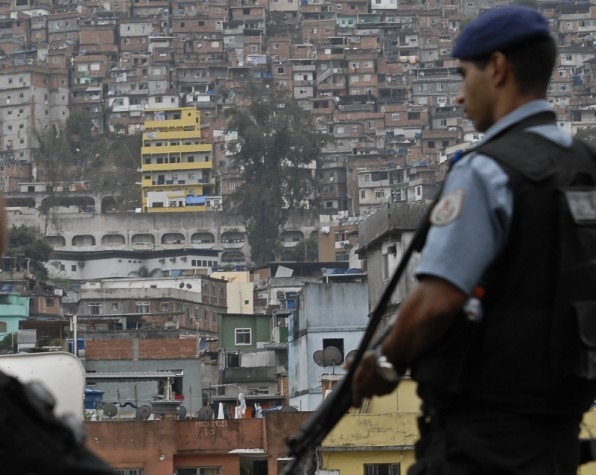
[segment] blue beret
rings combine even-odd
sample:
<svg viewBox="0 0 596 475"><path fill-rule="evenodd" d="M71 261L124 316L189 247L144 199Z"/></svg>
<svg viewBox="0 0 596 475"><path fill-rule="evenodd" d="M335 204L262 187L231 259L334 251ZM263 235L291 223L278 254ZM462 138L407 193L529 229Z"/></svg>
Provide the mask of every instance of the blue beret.
<svg viewBox="0 0 596 475"><path fill-rule="evenodd" d="M537 11L529 7L509 5L504 7L499 7L488 10L466 25L456 40L452 53L452 57L460 59L474 59L488 56L493 53L521 43L531 39L546 38L550 37L550 29L547 20Z"/></svg>

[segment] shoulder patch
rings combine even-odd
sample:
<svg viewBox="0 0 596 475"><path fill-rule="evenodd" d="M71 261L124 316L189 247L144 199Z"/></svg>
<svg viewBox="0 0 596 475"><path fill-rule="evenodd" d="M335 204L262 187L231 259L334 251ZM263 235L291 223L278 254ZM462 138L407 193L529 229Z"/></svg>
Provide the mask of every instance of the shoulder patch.
<svg viewBox="0 0 596 475"><path fill-rule="evenodd" d="M431 224L438 226L444 226L456 221L460 214L463 203L465 193L464 189L456 189L443 196L432 210L430 218Z"/></svg>

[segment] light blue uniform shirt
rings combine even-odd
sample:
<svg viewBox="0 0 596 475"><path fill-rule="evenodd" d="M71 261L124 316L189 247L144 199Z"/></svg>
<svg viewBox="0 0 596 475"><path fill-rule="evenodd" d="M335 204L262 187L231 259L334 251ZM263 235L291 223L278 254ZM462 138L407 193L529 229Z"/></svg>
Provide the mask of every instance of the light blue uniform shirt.
<svg viewBox="0 0 596 475"><path fill-rule="evenodd" d="M480 280L488 266L495 258L507 240L513 208L513 193L508 182L508 176L496 162L488 156L472 152L464 157L454 165L446 180L442 196L455 196L456 205L453 216L443 225L432 225L416 271L416 276L429 275L439 277L451 283L469 296ZM485 142L509 126L537 113L552 110L546 100L536 100L522 106L504 117L487 130L481 142ZM528 129L545 136L555 142L565 146L571 146L572 137L554 124L531 127Z"/></svg>

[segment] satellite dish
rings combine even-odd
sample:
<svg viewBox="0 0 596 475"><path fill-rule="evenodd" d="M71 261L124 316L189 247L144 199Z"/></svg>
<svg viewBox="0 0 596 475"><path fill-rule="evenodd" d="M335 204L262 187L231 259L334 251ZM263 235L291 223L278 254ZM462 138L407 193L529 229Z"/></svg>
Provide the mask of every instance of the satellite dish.
<svg viewBox="0 0 596 475"><path fill-rule="evenodd" d="M192 285L190 284L186 284L186 288L189 289L193 288L192 287Z"/></svg>
<svg viewBox="0 0 596 475"><path fill-rule="evenodd" d="M357 350L355 349L351 351L346 355L346 361L350 359L350 358L354 358L357 353Z"/></svg>
<svg viewBox="0 0 596 475"><path fill-rule="evenodd" d="M323 366L324 359L323 350L316 350L313 354L313 359L315 363L319 366Z"/></svg>
<svg viewBox="0 0 596 475"><path fill-rule="evenodd" d="M183 282L179 284L179 288L181 289L184 288L184 283Z"/></svg>
<svg viewBox="0 0 596 475"><path fill-rule="evenodd" d="M135 419L138 420L147 420L151 414L152 411L150 406L147 405L143 405L138 408L136 412Z"/></svg>
<svg viewBox="0 0 596 475"><path fill-rule="evenodd" d="M343 361L343 356L341 351L337 348L333 346L327 346L323 351L323 360L324 366L329 366L341 364Z"/></svg>
<svg viewBox="0 0 596 475"><path fill-rule="evenodd" d="M110 418L114 417L117 414L118 410L117 406L115 404L107 402L102 402L98 405L98 409L102 410L105 415Z"/></svg>
<svg viewBox="0 0 596 475"><path fill-rule="evenodd" d="M177 416L178 420L183 420L186 418L187 410L184 406L181 405L177 407Z"/></svg>

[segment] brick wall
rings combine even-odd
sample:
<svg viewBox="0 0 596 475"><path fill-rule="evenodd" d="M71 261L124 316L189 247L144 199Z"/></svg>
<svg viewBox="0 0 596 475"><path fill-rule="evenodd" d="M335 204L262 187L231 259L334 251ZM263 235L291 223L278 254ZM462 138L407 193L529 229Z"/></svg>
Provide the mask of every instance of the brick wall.
<svg viewBox="0 0 596 475"><path fill-rule="evenodd" d="M139 340L139 359L176 359L180 358L184 359L189 358L194 358L198 357L197 350L197 341L194 339L183 340L163 339L157 339L153 340Z"/></svg>
<svg viewBox="0 0 596 475"><path fill-rule="evenodd" d="M132 340L87 340L86 345L86 351L85 356L87 360L133 360L133 344Z"/></svg>
<svg viewBox="0 0 596 475"><path fill-rule="evenodd" d="M137 359L141 360L154 359L190 359L198 357L197 348L197 341L193 339L143 339L141 340L88 340L86 344L86 359L91 361L106 360L130 360ZM135 354L135 347L138 347L138 354Z"/></svg>

